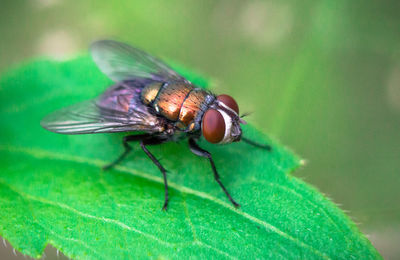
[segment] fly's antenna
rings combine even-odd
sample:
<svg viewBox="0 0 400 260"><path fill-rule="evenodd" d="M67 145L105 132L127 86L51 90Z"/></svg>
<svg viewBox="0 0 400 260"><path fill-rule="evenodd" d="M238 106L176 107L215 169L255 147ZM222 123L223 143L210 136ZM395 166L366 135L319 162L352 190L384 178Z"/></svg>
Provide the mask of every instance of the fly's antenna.
<svg viewBox="0 0 400 260"><path fill-rule="evenodd" d="M244 114L240 115L240 118L243 118L248 116L252 114L251 112L245 112L247 113L242 113Z"/></svg>
<svg viewBox="0 0 400 260"><path fill-rule="evenodd" d="M248 123L244 120L242 119L245 117L251 114L251 112L245 112L247 113L243 113L241 116L240 114L239 121L241 124L246 124Z"/></svg>

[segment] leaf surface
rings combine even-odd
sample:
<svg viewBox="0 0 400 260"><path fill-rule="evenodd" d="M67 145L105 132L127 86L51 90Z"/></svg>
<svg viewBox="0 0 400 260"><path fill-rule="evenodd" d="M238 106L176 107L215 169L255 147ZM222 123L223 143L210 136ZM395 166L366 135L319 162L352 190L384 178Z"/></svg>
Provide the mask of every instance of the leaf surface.
<svg viewBox="0 0 400 260"><path fill-rule="evenodd" d="M194 256L205 258L237 258L370 259L381 258L377 252L344 213L316 190L289 174L301 165L301 160L286 149L249 126L244 128L244 134L251 139L272 144L272 152L256 149L244 143L216 146L203 141L199 144L212 153L223 182L232 195L241 205L240 209L233 208L214 179L207 160L197 157L190 152L185 142L165 144L149 148L169 171L170 198L169 211L161 211L163 200L163 181L158 170L145 155L138 145L133 144L133 151L124 162L112 170L104 172L101 167L112 161L123 151L120 134L75 135L71 136L54 134L41 128L39 123L42 117L56 109L97 96L112 83L96 67L89 57L84 56L63 62L36 60L6 73L0 80L0 234L22 253L39 258L48 242L72 258L83 259L136 258L173 258ZM196 76L183 71L190 81L206 83Z"/></svg>

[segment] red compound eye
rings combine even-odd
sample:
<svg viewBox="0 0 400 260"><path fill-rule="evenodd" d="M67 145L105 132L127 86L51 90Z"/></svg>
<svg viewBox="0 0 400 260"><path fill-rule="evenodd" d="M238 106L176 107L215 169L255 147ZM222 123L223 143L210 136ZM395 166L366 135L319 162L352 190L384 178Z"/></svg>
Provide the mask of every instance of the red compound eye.
<svg viewBox="0 0 400 260"><path fill-rule="evenodd" d="M231 96L224 94L217 96L217 100L221 101L222 102L227 106L233 110L238 114L239 114L239 109L238 105L234 99Z"/></svg>
<svg viewBox="0 0 400 260"><path fill-rule="evenodd" d="M225 122L223 117L221 113L216 110L212 109L208 109L205 113L203 117L202 128L203 135L208 142L213 143L218 143L222 141L224 137L225 133Z"/></svg>

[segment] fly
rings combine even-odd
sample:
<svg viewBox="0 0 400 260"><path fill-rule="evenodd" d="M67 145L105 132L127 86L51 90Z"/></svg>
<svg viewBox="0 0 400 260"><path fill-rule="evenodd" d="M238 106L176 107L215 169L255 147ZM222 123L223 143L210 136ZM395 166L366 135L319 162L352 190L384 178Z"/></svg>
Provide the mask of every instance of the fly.
<svg viewBox="0 0 400 260"><path fill-rule="evenodd" d="M239 207L238 203L233 199L221 181L212 157L210 153L199 146L196 141L202 136L209 142L215 144L225 144L239 141L243 141L256 147L271 150L270 146L259 144L242 136L241 124L247 123L239 115L239 108L235 100L228 95L216 95L191 83L160 60L140 50L120 42L108 40L94 42L89 49L93 59L101 71L116 83L97 98L73 105L54 112L44 118L41 122L42 127L53 132L63 134L82 134L128 132L136 132L137 134L124 136L123 141L124 151L115 161L104 167L106 171L121 162L131 151L130 142L139 142L142 149L163 174L165 190L165 198L162 210L166 210L168 205L168 186L166 170L148 149L148 146L157 145L170 141L176 141L186 138L191 151L196 155L208 159L217 182L233 205Z"/></svg>

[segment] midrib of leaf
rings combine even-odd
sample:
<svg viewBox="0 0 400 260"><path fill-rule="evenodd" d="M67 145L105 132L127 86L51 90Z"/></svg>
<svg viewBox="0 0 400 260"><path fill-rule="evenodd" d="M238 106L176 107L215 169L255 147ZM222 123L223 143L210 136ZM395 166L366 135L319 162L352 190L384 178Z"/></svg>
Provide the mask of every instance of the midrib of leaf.
<svg viewBox="0 0 400 260"><path fill-rule="evenodd" d="M330 259L329 257L313 247L307 244L279 229L273 225L239 210L221 200L206 193L182 186L173 182L169 182L169 187L173 188L183 193L189 194L208 200L226 208L250 222L259 224L269 231L272 231L285 238L310 251L316 255L325 259ZM52 151L51 152L38 148L27 148L8 145L0 145L0 150L16 153L21 153L40 159L53 159L73 162L77 163L86 164L100 168L108 162L96 159L91 159L83 157L56 153ZM64 204L51 201L24 193L12 187L0 178L0 182L5 185L24 198L31 199L43 203L71 211L81 216L90 218L107 223L111 223L117 225L122 228L145 236L167 246L175 246L177 243L172 244L165 241L161 241L153 236L142 232L119 221L112 219L94 216L79 211ZM158 183L163 183L162 178L150 175L140 171L117 165L114 169L124 172ZM204 245L201 241L200 243Z"/></svg>

